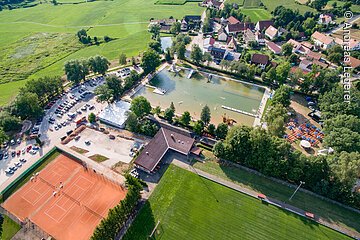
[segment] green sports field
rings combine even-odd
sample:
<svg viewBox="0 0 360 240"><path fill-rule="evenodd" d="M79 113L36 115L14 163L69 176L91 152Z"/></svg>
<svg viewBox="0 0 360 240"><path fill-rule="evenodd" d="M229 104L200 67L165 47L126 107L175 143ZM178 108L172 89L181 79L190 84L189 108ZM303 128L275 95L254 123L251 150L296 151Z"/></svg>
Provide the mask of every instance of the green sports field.
<svg viewBox="0 0 360 240"><path fill-rule="evenodd" d="M138 239L147 239L159 219L160 221L155 239L244 239L269 239L280 240L327 239L332 240L351 239L343 235L291 213L277 208L271 205L263 204L258 200L203 178L173 165L170 165L147 203L141 210L123 239L129 240Z"/></svg>
<svg viewBox="0 0 360 240"><path fill-rule="evenodd" d="M44 3L35 7L12 10L5 10L0 12L0 52L6 51L6 56L10 56L10 62L7 58L0 60L0 71L5 71L15 58L23 68L25 62L30 61L33 68L26 69L31 73L26 79L34 78L47 75L63 75L63 65L66 60L101 54L114 61L123 52L130 56L135 56L145 49L150 38L147 28L150 18L167 18L171 16L181 18L185 15L200 15L204 9L198 6L196 2L187 3L183 5L163 5L153 4L158 0L116 0L112 1L99 1L77 4L66 4L55 6L49 3ZM116 40L110 42L79 49L75 47L68 53L69 48L61 41L52 41L48 48L66 49L66 54L59 56L57 61L52 60L57 57L57 53L39 60L33 53L39 52L48 41L41 37L31 47L26 49L27 55L16 58L17 54L9 51L16 49L15 45L22 43L24 39L32 39L43 33L64 36L74 35L80 28L88 29L88 34L92 37L96 36L102 38L106 35ZM11 79L12 83L0 86L1 97L0 106L8 102L25 82L15 83L15 80L22 80L15 75L2 81ZM9 68L13 69L14 63ZM40 67L45 65L44 70Z"/></svg>

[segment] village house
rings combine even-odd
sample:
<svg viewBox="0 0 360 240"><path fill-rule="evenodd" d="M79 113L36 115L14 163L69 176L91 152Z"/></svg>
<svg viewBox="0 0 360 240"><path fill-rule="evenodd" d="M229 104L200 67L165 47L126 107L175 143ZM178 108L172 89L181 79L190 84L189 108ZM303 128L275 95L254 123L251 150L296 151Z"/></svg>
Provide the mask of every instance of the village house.
<svg viewBox="0 0 360 240"><path fill-rule="evenodd" d="M350 39L349 43L349 47L350 51L356 51L360 50L360 42L354 39Z"/></svg>
<svg viewBox="0 0 360 240"><path fill-rule="evenodd" d="M248 29L244 32L243 37L243 39L246 45L248 46L250 42L254 42L256 41L255 34L249 29Z"/></svg>
<svg viewBox="0 0 360 240"><path fill-rule="evenodd" d="M265 30L265 36L266 36L271 40L275 39L275 38L280 36L280 33L277 28L276 28L271 25Z"/></svg>
<svg viewBox="0 0 360 240"><path fill-rule="evenodd" d="M219 1L215 0L205 0L202 2L202 6L210 8L216 8L216 9L220 7L221 3Z"/></svg>
<svg viewBox="0 0 360 240"><path fill-rule="evenodd" d="M248 29L253 30L254 28L254 24L252 23L246 23L238 22L240 23L232 24L228 24L225 28L225 29L228 34L237 35L238 33L246 31Z"/></svg>
<svg viewBox="0 0 360 240"><path fill-rule="evenodd" d="M351 56L350 56L348 60L349 61L345 61L345 64L352 67L354 69L359 71L360 69L360 60Z"/></svg>
<svg viewBox="0 0 360 240"><path fill-rule="evenodd" d="M312 62L312 61L305 59L304 59L300 62L299 67L299 68L306 72L311 72L313 63Z"/></svg>
<svg viewBox="0 0 360 240"><path fill-rule="evenodd" d="M220 61L225 58L227 54L227 50L225 49L214 47L213 46L210 50L210 54L213 56L214 60L219 62Z"/></svg>
<svg viewBox="0 0 360 240"><path fill-rule="evenodd" d="M193 30L191 29L199 28L201 23L201 16L193 15L188 15L184 17L181 22L181 30L184 31Z"/></svg>
<svg viewBox="0 0 360 240"><path fill-rule="evenodd" d="M321 49L326 50L330 48L335 45L335 41L332 38L317 31L312 34L311 38L314 42L315 46Z"/></svg>
<svg viewBox="0 0 360 240"><path fill-rule="evenodd" d="M262 21L258 21L256 25L255 26L255 30L258 31L262 32L263 31L267 29L270 25L274 25L274 22L271 20L264 20Z"/></svg>
<svg viewBox="0 0 360 240"><path fill-rule="evenodd" d="M209 38L204 39L203 44L204 51L209 51L210 48L214 46L215 42L215 39L211 37L207 37Z"/></svg>
<svg viewBox="0 0 360 240"><path fill-rule="evenodd" d="M258 31L256 32L255 33L255 38L259 45L265 45L265 35L261 33Z"/></svg>
<svg viewBox="0 0 360 240"><path fill-rule="evenodd" d="M171 27L176 21L176 19L171 18L169 19L155 19L151 20L149 25L159 25L160 27L160 31L163 32L170 32Z"/></svg>
<svg viewBox="0 0 360 240"><path fill-rule="evenodd" d="M268 41L267 40L266 45L270 51L277 55L280 55L282 51L281 47L274 43L275 42Z"/></svg>
<svg viewBox="0 0 360 240"><path fill-rule="evenodd" d="M330 24L332 21L332 16L328 14L320 14L318 22L319 24L326 25Z"/></svg>
<svg viewBox="0 0 360 240"><path fill-rule="evenodd" d="M234 36L232 36L228 38L227 43L227 47L232 50L236 50L237 46L237 44L236 40Z"/></svg>
<svg viewBox="0 0 360 240"><path fill-rule="evenodd" d="M232 16L230 16L230 17L226 19L227 23L230 24L235 24L240 23L240 21L234 17Z"/></svg>
<svg viewBox="0 0 360 240"><path fill-rule="evenodd" d="M251 64L253 64L257 65L260 69L264 70L269 63L269 56L262 54L253 54L251 58Z"/></svg>
<svg viewBox="0 0 360 240"><path fill-rule="evenodd" d="M219 30L218 33L218 41L222 41L223 42L227 41L228 37L228 35L226 31L225 32L225 28L224 30L223 28Z"/></svg>

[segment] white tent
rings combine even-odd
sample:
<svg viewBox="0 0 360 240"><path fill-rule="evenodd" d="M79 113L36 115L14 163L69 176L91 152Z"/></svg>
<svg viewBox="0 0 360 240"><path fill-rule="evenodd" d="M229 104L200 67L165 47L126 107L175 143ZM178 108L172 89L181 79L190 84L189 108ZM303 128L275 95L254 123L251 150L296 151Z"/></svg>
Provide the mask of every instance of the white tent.
<svg viewBox="0 0 360 240"><path fill-rule="evenodd" d="M101 111L98 117L99 117L100 121L101 121L112 126L119 128L123 128L125 127L125 123L127 119L127 115L126 112L128 112L130 108L130 103L123 101L117 101L116 103L110 104Z"/></svg>

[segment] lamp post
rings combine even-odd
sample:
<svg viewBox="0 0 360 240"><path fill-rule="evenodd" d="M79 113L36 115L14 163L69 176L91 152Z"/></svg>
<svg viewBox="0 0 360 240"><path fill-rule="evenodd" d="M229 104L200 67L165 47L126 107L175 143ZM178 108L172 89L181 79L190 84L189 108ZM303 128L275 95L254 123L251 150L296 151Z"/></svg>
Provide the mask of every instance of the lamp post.
<svg viewBox="0 0 360 240"><path fill-rule="evenodd" d="M306 183L302 181L301 180L299 185L289 199L290 202L296 193L300 188L302 184L304 184Z"/></svg>

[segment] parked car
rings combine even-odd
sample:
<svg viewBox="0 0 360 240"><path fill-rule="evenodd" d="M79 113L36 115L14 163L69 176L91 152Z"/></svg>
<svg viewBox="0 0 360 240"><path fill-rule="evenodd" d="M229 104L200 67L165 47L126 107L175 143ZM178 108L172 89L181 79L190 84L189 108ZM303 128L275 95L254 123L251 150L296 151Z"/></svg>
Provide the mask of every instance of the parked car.
<svg viewBox="0 0 360 240"><path fill-rule="evenodd" d="M90 145L92 143L88 140L86 141L85 142L86 145Z"/></svg>
<svg viewBox="0 0 360 240"><path fill-rule="evenodd" d="M20 162L25 163L27 160L23 158L22 159L21 157Z"/></svg>
<svg viewBox="0 0 360 240"><path fill-rule="evenodd" d="M114 140L115 138L115 136L113 135L109 135L109 139Z"/></svg>
<svg viewBox="0 0 360 240"><path fill-rule="evenodd" d="M18 138L17 140L17 144L21 144L21 138Z"/></svg>

